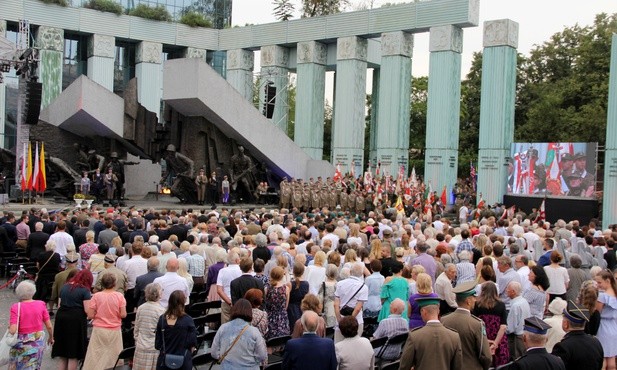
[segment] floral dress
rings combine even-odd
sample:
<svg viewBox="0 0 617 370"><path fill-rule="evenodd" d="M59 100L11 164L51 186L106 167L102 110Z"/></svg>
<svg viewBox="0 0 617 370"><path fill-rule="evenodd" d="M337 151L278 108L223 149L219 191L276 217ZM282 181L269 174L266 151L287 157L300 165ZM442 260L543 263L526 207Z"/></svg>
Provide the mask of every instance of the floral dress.
<svg viewBox="0 0 617 370"><path fill-rule="evenodd" d="M326 327L334 327L337 321L334 310L334 301L335 297L334 295L336 288L336 282L326 282L321 285L318 295L323 305L324 314L324 318L326 322ZM324 291L324 286L325 288L325 294Z"/></svg>
<svg viewBox="0 0 617 370"><path fill-rule="evenodd" d="M281 336L290 335L290 331L288 317L286 307L285 308L287 299L286 294L286 284L279 287L274 287L268 284L265 300L265 306L268 317L268 331L266 339L269 339Z"/></svg>
<svg viewBox="0 0 617 370"><path fill-rule="evenodd" d="M490 340L494 340L497 336L501 325L507 325L507 314L504 302L497 302L497 304L491 309L476 306L473 311L472 314L484 321L487 338ZM497 367L508 363L510 355L508 346L507 337L508 336L504 335L499 343L495 353L493 356L493 361L492 366Z"/></svg>

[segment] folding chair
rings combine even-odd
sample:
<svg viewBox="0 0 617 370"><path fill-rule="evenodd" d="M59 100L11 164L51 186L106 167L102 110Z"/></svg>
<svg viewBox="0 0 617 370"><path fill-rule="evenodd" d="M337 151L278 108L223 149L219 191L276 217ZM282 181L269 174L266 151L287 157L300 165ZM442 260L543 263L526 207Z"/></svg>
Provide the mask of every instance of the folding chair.
<svg viewBox="0 0 617 370"><path fill-rule="evenodd" d="M199 366L201 366L209 364L213 364L216 360L212 357L211 353L203 353L201 354L196 355L192 358L193 368L196 370L198 370Z"/></svg>
<svg viewBox="0 0 617 370"><path fill-rule="evenodd" d="M116 369L120 360L132 360L134 356L135 349L134 345L133 347L129 347L122 350L118 356L117 360L113 368L114 369Z"/></svg>
<svg viewBox="0 0 617 370"><path fill-rule="evenodd" d="M287 335L285 336L275 337L270 339L266 341L266 346L273 349L272 353L268 355L268 363L271 364L278 362L282 362L283 355L287 341L291 339L291 336Z"/></svg>

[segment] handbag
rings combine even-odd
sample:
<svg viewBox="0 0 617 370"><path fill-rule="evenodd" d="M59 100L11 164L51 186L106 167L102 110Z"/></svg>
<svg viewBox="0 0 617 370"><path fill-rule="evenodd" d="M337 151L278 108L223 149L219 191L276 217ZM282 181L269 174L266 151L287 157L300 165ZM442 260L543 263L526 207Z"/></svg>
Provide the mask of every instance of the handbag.
<svg viewBox="0 0 617 370"><path fill-rule="evenodd" d="M17 328L15 334L10 334L9 329L7 329L4 335L0 341L0 366L4 366L8 364L10 360L10 349L18 343L18 335L20 316L20 311L21 303L18 303Z"/></svg>
<svg viewBox="0 0 617 370"><path fill-rule="evenodd" d="M357 290L343 306L340 310L340 314L343 316L350 316L353 314L354 308L354 307L347 306L347 305L359 292L364 286L364 284L362 284Z"/></svg>
<svg viewBox="0 0 617 370"><path fill-rule="evenodd" d="M163 318L166 315L162 315L160 319L161 321L162 341L163 346L164 364L166 368L173 369L177 369L182 368L185 357L186 351L185 349L185 354L181 355L170 354L166 353L165 340L165 332Z"/></svg>

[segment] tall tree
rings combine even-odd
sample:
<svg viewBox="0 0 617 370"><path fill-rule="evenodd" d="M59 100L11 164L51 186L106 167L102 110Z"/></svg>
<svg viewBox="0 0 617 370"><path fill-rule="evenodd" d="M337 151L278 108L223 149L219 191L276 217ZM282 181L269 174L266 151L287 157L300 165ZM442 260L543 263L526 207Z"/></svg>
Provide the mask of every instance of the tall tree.
<svg viewBox="0 0 617 370"><path fill-rule="evenodd" d="M333 14L342 12L345 8L350 5L350 0L302 0L302 17L312 17Z"/></svg>
<svg viewBox="0 0 617 370"><path fill-rule="evenodd" d="M294 4L289 0L273 0L272 4L275 6L273 12L273 14L277 20L283 21L287 21L293 18L293 13L295 9Z"/></svg>

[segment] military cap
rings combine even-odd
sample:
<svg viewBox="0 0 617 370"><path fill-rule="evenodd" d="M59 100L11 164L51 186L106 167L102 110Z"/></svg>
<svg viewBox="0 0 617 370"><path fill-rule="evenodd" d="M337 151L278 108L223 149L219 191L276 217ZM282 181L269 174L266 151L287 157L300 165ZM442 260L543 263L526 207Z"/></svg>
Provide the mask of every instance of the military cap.
<svg viewBox="0 0 617 370"><path fill-rule="evenodd" d="M551 326L542 320L536 317L532 316L524 320L524 330L532 333L545 335L550 328L551 330Z"/></svg>
<svg viewBox="0 0 617 370"><path fill-rule="evenodd" d="M78 254L74 252L70 252L65 255L65 259L67 263L75 263L79 261L79 256Z"/></svg>
<svg viewBox="0 0 617 370"><path fill-rule="evenodd" d="M476 285L477 285L475 280L471 280L473 281L464 282L459 284L452 290L457 296L458 297L468 297L474 295L475 295L476 291L475 292Z"/></svg>
<svg viewBox="0 0 617 370"><path fill-rule="evenodd" d="M419 307L424 307L430 305L439 305L441 300L437 297L420 297L415 299Z"/></svg>
<svg viewBox="0 0 617 370"><path fill-rule="evenodd" d="M581 306L570 300L567 305L566 309L564 309L563 313L566 318L570 321L577 324L581 324L590 320L590 313L588 309Z"/></svg>

